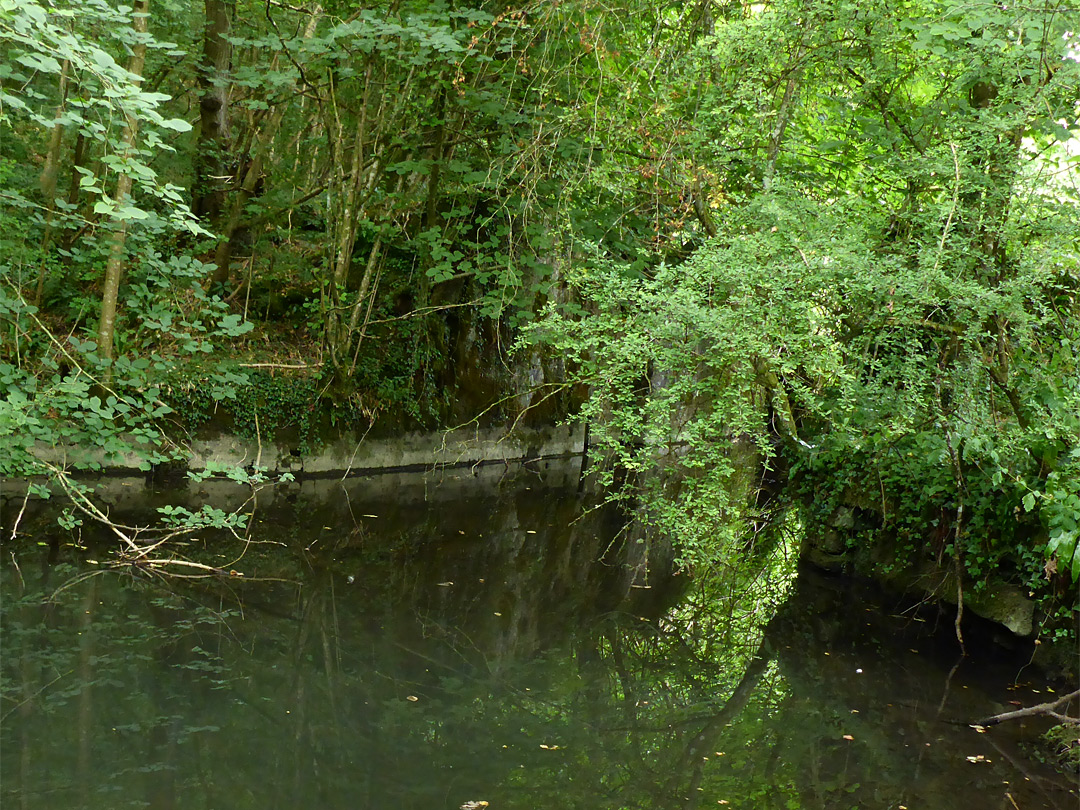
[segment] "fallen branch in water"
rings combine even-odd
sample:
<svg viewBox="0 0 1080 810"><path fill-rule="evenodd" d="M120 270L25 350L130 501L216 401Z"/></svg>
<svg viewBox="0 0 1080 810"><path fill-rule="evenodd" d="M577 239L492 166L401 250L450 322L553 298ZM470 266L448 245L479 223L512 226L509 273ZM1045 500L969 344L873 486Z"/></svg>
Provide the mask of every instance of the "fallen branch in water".
<svg viewBox="0 0 1080 810"><path fill-rule="evenodd" d="M213 522L201 522L199 513L187 513L187 520L182 520L176 524L157 527L147 526L129 526L117 522L90 497L86 488L73 480L66 469L43 462L42 466L50 472L53 479L61 486L75 510L106 528L121 541L121 547L115 550L115 558L105 563L105 568L87 574L93 576L107 569L122 569L131 567L160 576L171 576L181 578L224 577L233 578L244 577L244 573L230 568L246 555L247 547L254 542L250 537L251 521L245 523L240 515L253 519L256 494L267 484L252 484L252 493L231 515L221 514L221 519L214 518ZM184 559L177 555L152 557L155 552L171 551L172 542L208 529L226 531L243 544L239 555L224 567L216 567ZM238 533L237 528L246 528L244 537ZM245 512L250 503L252 512Z"/></svg>
<svg viewBox="0 0 1080 810"><path fill-rule="evenodd" d="M281 369L302 370L319 368L320 364L296 364L274 363L239 363L238 366L242 368L258 368Z"/></svg>
<svg viewBox="0 0 1080 810"><path fill-rule="evenodd" d="M1080 725L1080 717L1074 717L1063 714L1057 710L1068 705L1071 701L1080 697L1080 689L1055 700L1029 707L1003 713L980 720L975 725L986 727L995 725L1008 721L1033 716L1048 716L1062 723Z"/></svg>

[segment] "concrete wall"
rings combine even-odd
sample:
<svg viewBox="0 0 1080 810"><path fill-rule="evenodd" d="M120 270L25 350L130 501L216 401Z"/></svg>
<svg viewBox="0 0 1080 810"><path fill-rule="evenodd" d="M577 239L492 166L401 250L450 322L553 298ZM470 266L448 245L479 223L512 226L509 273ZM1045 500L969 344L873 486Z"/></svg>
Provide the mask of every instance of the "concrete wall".
<svg viewBox="0 0 1080 810"><path fill-rule="evenodd" d="M581 425L538 428L510 427L487 429L469 427L434 433L413 433L391 438L371 439L348 431L326 445L306 453L284 443L250 440L224 434L195 439L185 447L188 470L203 470L212 465L219 467L261 467L272 473L288 472L327 476L366 472L468 465L496 461L512 461L577 455L583 452L585 434ZM58 466L95 462L112 473L140 472L142 460L135 452L108 459L102 450L69 446L43 447L38 456Z"/></svg>

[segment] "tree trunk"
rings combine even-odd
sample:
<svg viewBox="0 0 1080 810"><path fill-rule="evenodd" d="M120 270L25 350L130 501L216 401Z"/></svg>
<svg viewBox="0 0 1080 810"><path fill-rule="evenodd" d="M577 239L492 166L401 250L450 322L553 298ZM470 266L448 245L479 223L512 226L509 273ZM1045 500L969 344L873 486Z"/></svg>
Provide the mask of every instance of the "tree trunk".
<svg viewBox="0 0 1080 810"><path fill-rule="evenodd" d="M980 281L989 286L999 286L1015 273L1016 263L1009 254L1005 231L1016 180L1020 172L1022 129L1018 127L1001 133L995 142L971 159L975 176L986 181L984 187L977 186L960 196L968 213L965 226L980 257ZM1026 429L1029 423L1027 412L1015 384L1010 377L1010 360L1012 339L1008 323L999 311L992 315L993 326L982 349L984 366L994 384L1002 390L1020 427ZM999 88L991 82L977 81L969 91L969 102L980 117L987 117L999 96ZM961 181L957 165L957 184Z"/></svg>
<svg viewBox="0 0 1080 810"><path fill-rule="evenodd" d="M66 109L66 96L70 62L66 59L62 65L59 81L59 101L55 113L56 122L51 130L45 163L39 180L46 210L46 225L41 248L41 259L34 300L36 306L41 307L47 271L47 254L52 241L56 203L56 190L59 171L59 161L63 138L64 126L60 119Z"/></svg>
<svg viewBox="0 0 1080 810"><path fill-rule="evenodd" d="M229 279L233 252L246 205L254 195L262 172L264 154L281 120L281 115L275 114L266 130L261 134L256 146L256 152L248 163L240 186L233 196L229 211L229 216L222 230L218 235L220 240L215 251L215 268L211 280L211 284L226 284Z"/></svg>
<svg viewBox="0 0 1080 810"><path fill-rule="evenodd" d="M254 196L263 171L264 161L285 115L287 104L279 103L270 116L268 123L251 136L250 159L243 173L243 179L229 206L229 214L218 235L220 240L215 252L215 267L210 284L224 284L228 282L236 238L240 230L247 204ZM310 16L301 37L306 41L314 35L322 13L322 5L316 4L311 9Z"/></svg>
<svg viewBox="0 0 1080 810"><path fill-rule="evenodd" d="M60 119L66 109L66 100L68 77L70 62L66 59L62 64L58 88L59 102L55 111L55 122L51 130L45 163L39 180L45 204L51 209L55 203L55 195L59 170L59 162L64 126Z"/></svg>
<svg viewBox="0 0 1080 810"><path fill-rule="evenodd" d="M102 296L102 306L98 337L98 352L101 359L112 360L114 356L114 342L119 288L124 268L124 252L128 231L127 221L123 220L117 223L111 235ZM145 37L148 32L148 16L149 0L135 0L132 25L137 37L127 68L135 77L132 82L136 85L140 84L145 65L146 49ZM133 116L129 115L126 121L121 141L123 154L126 158L133 152L140 122ZM118 177L114 200L118 205L123 203L130 194L133 181L131 175L122 173ZM106 377L112 376L107 369Z"/></svg>
<svg viewBox="0 0 1080 810"><path fill-rule="evenodd" d="M804 32L790 66L784 92L769 139L763 181L763 190L767 192L771 189L775 175L777 162L783 141L783 137L793 113L799 89L799 85L803 68L802 61L803 49L809 35Z"/></svg>
<svg viewBox="0 0 1080 810"><path fill-rule="evenodd" d="M200 132L195 164L195 178L193 189L192 211L207 223L215 223L220 217L227 188L225 167L231 139L229 107L229 91L227 81L231 61L230 26L230 7L226 0L204 0L205 19L203 51L198 70L198 80L200 88Z"/></svg>
<svg viewBox="0 0 1080 810"><path fill-rule="evenodd" d="M325 344L336 382L347 387L348 365L357 310L351 320L345 320L344 297L356 239L362 219L373 214L364 208L380 181L386 178L385 167L390 161L393 148L387 136L400 112L402 100L408 96L416 72L414 67L400 84L397 99L389 103L387 94L372 93L373 84L377 86L373 58L368 58L357 121L350 138L341 117L337 88L331 82L323 107L333 167L329 188L332 203L329 210L328 227L332 247ZM367 293L375 264L369 264L361 283L363 294ZM405 183L405 175L400 175L392 196L400 195ZM370 152L371 158L365 162L365 155ZM382 79L386 80L385 65Z"/></svg>
<svg viewBox="0 0 1080 810"><path fill-rule="evenodd" d="M341 119L336 87L332 73L323 105L331 157L333 164L330 185L330 200L328 229L331 240L331 266L329 296L330 306L326 321L326 339L329 358L337 376L341 377L348 355L348 330L343 321L343 298L360 218L357 205L364 189L369 191L378 172L378 159L367 176L363 170L368 128L368 117L373 70L373 58L369 56L365 70L364 89L354 133L351 142L347 139L345 126ZM385 108L385 101L381 100L373 129L378 133L381 116ZM351 158L346 164L346 156L351 154Z"/></svg>
<svg viewBox="0 0 1080 810"><path fill-rule="evenodd" d="M69 206L73 207L78 204L81 190L80 182L82 174L76 169L86 167L89 140L84 133L78 132L72 151L72 171L66 201ZM70 223L64 228L60 242L60 247L65 253L70 251L79 230ZM63 255L62 262L65 266L70 264L70 253Z"/></svg>

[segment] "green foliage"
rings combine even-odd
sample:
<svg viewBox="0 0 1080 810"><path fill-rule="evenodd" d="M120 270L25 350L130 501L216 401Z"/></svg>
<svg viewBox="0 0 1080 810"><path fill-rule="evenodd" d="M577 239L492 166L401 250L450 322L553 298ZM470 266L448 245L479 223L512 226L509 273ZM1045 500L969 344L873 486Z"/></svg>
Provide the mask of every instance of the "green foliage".
<svg viewBox="0 0 1080 810"><path fill-rule="evenodd" d="M326 425L392 414L398 424L431 425L455 409L450 381L466 380L465 362L498 366L502 344L544 313L528 338L546 342L577 384L608 484L628 479L648 522L682 539L688 558L728 560L758 516L746 465L790 470L812 496L805 523L824 520L844 498L881 502L875 526L915 554L953 555L976 585L997 573L1046 589L1044 576L1080 577L1076 454L1080 439L1076 153L1078 61L1058 3L1038 10L983 2L711 4L702 15L642 2L610 10L587 0L507 9L413 0L358 9L280 6L233 16L228 69L207 70L192 53L206 20L188 8L156 10L144 78L120 66L136 43L131 10L86 0L50 5L0 0L1 124L13 133L0 144L0 247L3 257L7 436L28 470L28 434L123 450L120 434L157 444L166 406L190 426L228 403L238 433L253 437L293 430L306 448ZM301 380L257 374L251 387L221 352L240 339L249 353L317 356L327 368ZM93 344L104 268L124 265L113 367L98 360ZM210 90L227 90L221 139L185 134L193 101L208 101ZM220 211L194 222L177 184L190 182L196 195L220 189ZM223 246L194 240L207 225L220 229ZM119 176L133 178L132 195L113 194ZM516 375L496 369L473 387Z"/></svg>
<svg viewBox="0 0 1080 810"><path fill-rule="evenodd" d="M212 419L220 407L231 417L230 429L242 438L274 441L285 429L295 433L297 448L308 451L317 443L321 411L319 397L322 386L317 378L282 375L256 370L239 378L218 374L205 378L195 378L185 375L174 378L164 393L187 431L193 431Z"/></svg>
<svg viewBox="0 0 1080 810"><path fill-rule="evenodd" d="M1080 448L1072 448L1068 462L1047 475L1046 484L1039 511L1046 521L1049 534L1046 553L1055 563L1055 569L1059 567L1070 575L1074 583L1080 578ZM1024 497L1024 507L1030 511L1034 506L1034 491Z"/></svg>
<svg viewBox="0 0 1080 810"><path fill-rule="evenodd" d="M130 6L116 9L99 0L77 0L49 7L30 0L5 0L0 6L0 47L5 57L0 65L0 78L8 88L20 87L20 93L0 91L0 125L75 131L100 147L99 170L76 166L79 190L90 197L92 214L114 222L141 222L160 218L148 205L156 205L171 228L204 233L184 203L181 187L161 180L150 164L155 152L171 150L170 140L192 128L184 119L164 116L162 106L170 97L141 87L110 51L112 47L128 48L133 38ZM128 174L149 203L112 199L107 188L116 173ZM141 144L136 150L122 143L121 129L130 121L140 122ZM19 189L5 185L0 190L7 204L36 208ZM77 228L86 221L81 213L60 205L57 213ZM147 40L147 46L171 53L173 44ZM65 96L64 87L69 81L76 89ZM55 201L46 199L44 206L51 209Z"/></svg>
<svg viewBox="0 0 1080 810"><path fill-rule="evenodd" d="M159 507L158 511L162 518L163 525L171 527L182 527L186 529L196 530L210 528L222 529L226 528L241 529L247 525L248 515L228 512L205 504L200 510L194 512L183 507L177 506L169 506Z"/></svg>
<svg viewBox="0 0 1080 810"><path fill-rule="evenodd" d="M125 311L133 327L131 334L123 337L121 347L131 340L139 350L153 349L164 355L188 355L211 354L216 344L245 335L254 328L254 324L246 321L217 296L207 295L200 281L207 276L208 266L193 257L176 254L167 260L148 243L138 256L139 262L128 276Z"/></svg>
<svg viewBox="0 0 1080 810"><path fill-rule="evenodd" d="M1063 723L1052 727L1043 734L1040 740L1041 746L1047 753L1052 761L1063 771L1074 774L1080 773L1080 731L1076 725Z"/></svg>
<svg viewBox="0 0 1080 810"><path fill-rule="evenodd" d="M69 168L71 189L67 199L56 193L62 150L47 147L40 187L49 196L39 201L25 191L35 183L6 156L0 164L0 194L3 198L0 316L5 335L0 356L3 401L0 407L0 469L5 476L65 475L65 469L96 469L124 460L148 469L177 453L161 428L171 409L161 399L161 388L187 356L209 354L222 343L252 329L221 300L207 295L199 284L208 267L178 250L177 234L206 233L192 217L177 187L163 180L151 164L156 155L172 150L168 141L191 126L163 111L170 97L145 86L116 60L136 42L171 59L178 55L171 44L140 36L132 28L132 8L77 1L47 7L34 2L0 3L0 47L4 54L0 123L18 137L3 137L3 151L33 155L43 139L62 145L65 136L75 134L84 158ZM100 297L96 288L110 251L119 251L129 268L114 345L104 354L94 341ZM227 396L244 378L224 372L214 395ZM132 194L113 194L112 185L120 174L133 180ZM109 235L120 225L128 239L116 243ZM37 276L36 296L27 292Z"/></svg>
<svg viewBox="0 0 1080 810"><path fill-rule="evenodd" d="M160 400L160 390L154 381L164 366L163 361L121 356L112 365L115 374L109 387L98 384L104 362L97 356L95 343L70 337L65 344L42 329L36 308L0 287L0 315L12 339L0 357L0 448L0 476L13 477L47 474L50 467L71 465L74 469L97 470L134 452L144 470L170 457L162 448L162 434L156 425L171 409ZM75 452L72 459L65 458L69 449Z"/></svg>
<svg viewBox="0 0 1080 810"><path fill-rule="evenodd" d="M1076 159L1061 144L1075 125L1078 68L1056 13L982 5L851 6L825 2L769 6L723 22L659 74L665 78L638 106L656 105L658 128L671 108L702 126L670 132L666 156L639 170L684 189L701 229L682 223L692 254L643 266L602 241L571 279L583 300L582 310L553 306L531 335L568 356L575 379L591 388L583 410L600 456L631 478L648 520L707 554L725 554L732 541L718 530L746 512L746 492L734 475L733 445L749 441L766 463L788 468L804 482L810 513L822 520L845 498L863 504L917 556L937 533L936 555L960 559L976 585L990 576L1008 576L1046 594L1043 567L1076 573L1075 453L1080 444L1078 254L1075 188ZM680 102L676 85L692 76L696 92ZM608 158L606 172L626 172L630 165Z"/></svg>

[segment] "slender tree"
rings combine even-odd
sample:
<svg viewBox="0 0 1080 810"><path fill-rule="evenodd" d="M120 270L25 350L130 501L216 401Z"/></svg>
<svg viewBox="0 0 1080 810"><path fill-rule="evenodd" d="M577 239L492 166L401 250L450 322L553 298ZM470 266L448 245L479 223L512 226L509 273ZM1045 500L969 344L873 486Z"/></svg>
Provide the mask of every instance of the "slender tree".
<svg viewBox="0 0 1080 810"><path fill-rule="evenodd" d="M125 247L128 235L129 217L120 217L115 223L110 237L102 293L102 301L98 335L98 349L101 359L113 360L119 290L125 264ZM140 122L133 113L128 113L125 117L120 143L119 157L121 162L112 201L118 210L125 204L132 190L133 175L123 168L123 161L131 159L135 151ZM135 36L127 69L136 88L141 84L146 59L149 12L149 0L135 0L132 15L132 26Z"/></svg>
<svg viewBox="0 0 1080 810"><path fill-rule="evenodd" d="M195 163L195 176L192 195L192 212L212 227L216 227L222 212L227 191L227 162L231 146L230 103L230 73L232 50L230 39L233 5L225 0L204 0L204 31L202 53L198 68L200 123Z"/></svg>

